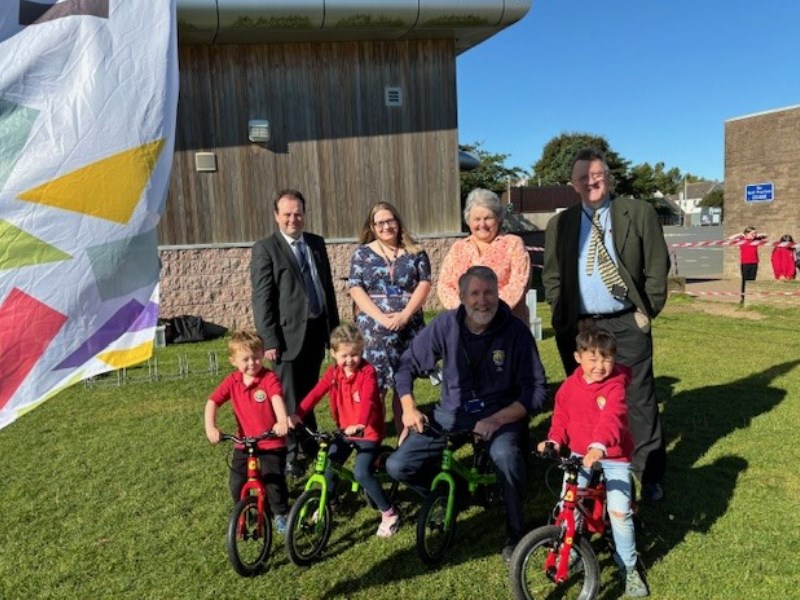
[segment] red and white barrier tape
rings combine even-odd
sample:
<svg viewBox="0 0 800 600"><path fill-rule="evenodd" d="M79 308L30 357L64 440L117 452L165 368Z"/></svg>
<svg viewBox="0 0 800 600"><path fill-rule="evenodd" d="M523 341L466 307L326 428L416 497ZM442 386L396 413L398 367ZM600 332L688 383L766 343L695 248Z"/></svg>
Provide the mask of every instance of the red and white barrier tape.
<svg viewBox="0 0 800 600"><path fill-rule="evenodd" d="M775 247L795 248L800 245L798 242L784 242L776 241L772 242L764 240L747 241L739 239L737 240L718 240L694 242L684 242L669 244L669 248L696 248L703 247L726 246L757 245L756 246L768 245ZM530 252L544 252L544 247L529 246L525 246L525 249Z"/></svg>
<svg viewBox="0 0 800 600"><path fill-rule="evenodd" d="M741 292L725 291L699 291L695 292L685 291L673 291L670 293L692 296L741 296ZM759 295L760 296L800 296L800 291L785 292L775 291L765 291L763 292L746 292L745 296Z"/></svg>

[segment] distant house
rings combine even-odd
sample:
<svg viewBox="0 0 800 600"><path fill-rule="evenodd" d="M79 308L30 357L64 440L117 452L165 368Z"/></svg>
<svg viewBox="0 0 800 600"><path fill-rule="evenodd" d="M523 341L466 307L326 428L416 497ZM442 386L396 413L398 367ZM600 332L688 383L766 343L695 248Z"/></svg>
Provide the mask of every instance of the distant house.
<svg viewBox="0 0 800 600"><path fill-rule="evenodd" d="M685 224L701 224L702 207L699 206L700 201L711 192L724 189L724 184L716 181L699 181L701 182L688 183L676 194L668 196L679 208L682 214L682 222Z"/></svg>

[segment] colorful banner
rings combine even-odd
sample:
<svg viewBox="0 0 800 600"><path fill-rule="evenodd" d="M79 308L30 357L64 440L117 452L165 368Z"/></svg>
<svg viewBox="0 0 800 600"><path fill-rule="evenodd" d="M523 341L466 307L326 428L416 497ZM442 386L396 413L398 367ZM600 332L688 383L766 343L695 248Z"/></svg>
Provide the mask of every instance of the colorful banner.
<svg viewBox="0 0 800 600"><path fill-rule="evenodd" d="M157 316L159 266L156 230L167 193L174 141L178 81L175 0L3 0L0 7L0 429L67 386L100 373L142 362L151 356Z"/></svg>

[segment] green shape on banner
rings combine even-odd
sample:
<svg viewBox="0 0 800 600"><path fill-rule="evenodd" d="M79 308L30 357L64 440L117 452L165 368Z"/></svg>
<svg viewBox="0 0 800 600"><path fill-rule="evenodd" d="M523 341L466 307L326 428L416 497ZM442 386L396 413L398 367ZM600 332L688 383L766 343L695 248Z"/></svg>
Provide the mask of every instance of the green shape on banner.
<svg viewBox="0 0 800 600"><path fill-rule="evenodd" d="M4 185L9 175L13 169L22 150L29 136L32 126L38 115L38 110L23 106L0 98L0 190Z"/></svg>
<svg viewBox="0 0 800 600"><path fill-rule="evenodd" d="M57 248L5 221L0 220L0 270L5 270L72 259L73 257Z"/></svg>

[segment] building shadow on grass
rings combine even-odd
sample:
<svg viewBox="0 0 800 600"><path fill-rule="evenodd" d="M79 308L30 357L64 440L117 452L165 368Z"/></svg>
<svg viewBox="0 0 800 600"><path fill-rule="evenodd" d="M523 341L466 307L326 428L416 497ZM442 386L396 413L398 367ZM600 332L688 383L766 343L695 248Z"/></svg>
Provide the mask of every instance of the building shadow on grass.
<svg viewBox="0 0 800 600"><path fill-rule="evenodd" d="M749 465L741 456L729 455L719 457L709 464L696 465L718 441L737 431L747 429L754 418L769 412L785 398L786 391L771 386L774 380L798 367L800 360L782 363L732 382L673 393L673 385L678 381L671 378L657 378L658 392L664 403L663 419L668 442L672 447L668 454L667 470L664 500L655 505L643 505L639 510L643 526L637 537L637 546L646 566L665 556L691 533L706 533L727 510L740 476Z"/></svg>

